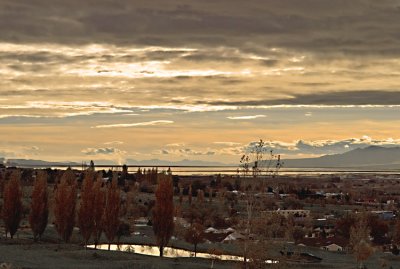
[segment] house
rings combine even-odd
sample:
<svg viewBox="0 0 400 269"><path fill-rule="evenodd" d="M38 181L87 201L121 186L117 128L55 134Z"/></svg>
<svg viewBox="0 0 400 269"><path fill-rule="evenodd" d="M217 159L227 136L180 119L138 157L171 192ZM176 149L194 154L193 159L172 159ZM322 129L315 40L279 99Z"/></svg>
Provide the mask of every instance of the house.
<svg viewBox="0 0 400 269"><path fill-rule="evenodd" d="M310 238L305 238L299 241L298 246L301 246L316 247L324 250L337 252L338 251L346 251L348 247L349 243L349 239L342 237L317 238L313 238L309 237Z"/></svg>
<svg viewBox="0 0 400 269"><path fill-rule="evenodd" d="M395 218L396 216L393 211L371 211L372 214L376 215L382 220L391 220Z"/></svg>
<svg viewBox="0 0 400 269"><path fill-rule="evenodd" d="M241 234L237 232L233 232L235 233L232 233L227 236L226 237L222 242L226 243L227 242L229 243L230 242L238 240L242 240L246 238Z"/></svg>
<svg viewBox="0 0 400 269"><path fill-rule="evenodd" d="M177 223L185 228L188 228L190 225L190 223L186 220L184 218L178 217L174 217L174 222Z"/></svg>
<svg viewBox="0 0 400 269"><path fill-rule="evenodd" d="M226 233L219 233L207 232L209 233L204 233L204 239L205 237L206 241L213 242L218 242L218 243L223 241L229 235Z"/></svg>
<svg viewBox="0 0 400 269"><path fill-rule="evenodd" d="M295 218L305 218L310 216L310 210L283 210L279 209L275 211L268 211L271 213L276 213L287 218L287 217L291 216Z"/></svg>
<svg viewBox="0 0 400 269"><path fill-rule="evenodd" d="M206 229L205 232L206 233L219 233L219 230L213 227L210 227Z"/></svg>
<svg viewBox="0 0 400 269"><path fill-rule="evenodd" d="M140 218L134 220L134 225L137 226L143 226L143 227L148 225L149 221L150 220L144 217L140 217Z"/></svg>
<svg viewBox="0 0 400 269"><path fill-rule="evenodd" d="M321 247L321 249L334 252L343 251L344 251L344 247L341 246L334 243L332 243L326 246Z"/></svg>
<svg viewBox="0 0 400 269"><path fill-rule="evenodd" d="M228 228L223 230L225 233L231 233L236 232L234 231L236 230L231 227Z"/></svg>

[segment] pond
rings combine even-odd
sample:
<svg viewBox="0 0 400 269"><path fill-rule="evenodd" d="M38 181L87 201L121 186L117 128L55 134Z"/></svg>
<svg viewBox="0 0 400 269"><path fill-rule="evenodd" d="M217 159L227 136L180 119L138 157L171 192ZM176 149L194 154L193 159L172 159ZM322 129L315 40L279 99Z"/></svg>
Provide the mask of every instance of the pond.
<svg viewBox="0 0 400 269"><path fill-rule="evenodd" d="M140 254L154 256L159 256L159 248L155 246L147 245L123 244L117 245L112 243L109 250L118 251L122 251ZM192 251L177 248L169 247L164 247L164 257L174 258L181 257L194 257L194 252ZM213 254L209 253L197 252L196 257L202 258L223 260L226 261L243 261L243 257L239 256L220 254L222 255ZM103 244L97 245L97 249L108 250L109 244ZM266 263L277 263L277 261L267 260ZM94 248L94 245L88 245L88 248Z"/></svg>
<svg viewBox="0 0 400 269"><path fill-rule="evenodd" d="M129 252L146 255L155 256L159 256L159 248L156 246L147 245L123 244L117 245L112 243L109 250L118 251L122 251ZM179 257L195 257L194 252L187 250L177 248L169 247L164 247L164 257L174 258ZM224 260L233 261L243 261L243 257L232 255L216 255L208 253L197 252L196 257L203 258ZM97 249L108 250L109 244L103 244L97 245ZM94 245L88 245L88 248L94 248Z"/></svg>

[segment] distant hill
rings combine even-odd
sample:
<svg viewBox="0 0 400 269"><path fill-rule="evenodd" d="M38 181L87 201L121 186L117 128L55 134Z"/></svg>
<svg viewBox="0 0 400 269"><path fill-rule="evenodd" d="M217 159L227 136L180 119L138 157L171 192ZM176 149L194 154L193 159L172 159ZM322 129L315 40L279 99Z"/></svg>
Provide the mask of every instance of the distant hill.
<svg viewBox="0 0 400 269"><path fill-rule="evenodd" d="M400 169L400 147L392 147L371 146L364 148L359 148L340 154L326 155L316 158L292 159L284 160L284 167L289 168L349 168L372 169Z"/></svg>
<svg viewBox="0 0 400 269"><path fill-rule="evenodd" d="M30 167L31 166L66 166L64 165L73 166L78 166L82 165L80 163L72 162L52 162L40 160L26 159L7 159L7 161L5 163L6 166L26 166Z"/></svg>
<svg viewBox="0 0 400 269"><path fill-rule="evenodd" d="M369 146L365 148L359 148L340 154L325 155L317 158L290 159L284 160L283 168L349 168L369 170L400 169L400 147ZM125 164L129 165L152 166L156 165L175 166L235 166L235 164L227 164L219 162L210 161L192 160L185 159L178 161L169 161L156 159L142 160L127 159ZM82 163L72 162L52 162L40 160L24 159L7 159L5 165L10 166L67 166L80 166ZM106 160L95 161L95 165L115 165L115 162ZM0 158L0 163L5 162L4 158Z"/></svg>
<svg viewBox="0 0 400 269"><path fill-rule="evenodd" d="M179 161L169 161L156 159L144 160L140 161L131 159L127 159L127 165L144 165L142 166L149 165L147 166L156 165L164 165L169 166L167 165L174 166L228 166L229 164L218 162L209 161L193 160L184 159Z"/></svg>
<svg viewBox="0 0 400 269"><path fill-rule="evenodd" d="M156 159L144 160L139 161L131 159L127 159L126 162L127 165L133 165L152 166L156 165L175 166L226 166L228 165L223 163L217 162L196 160L190 160L186 159L178 161L168 161ZM73 162L65 161L67 162L53 162L40 160L26 159L7 159L5 163L6 166L28 167L39 166L44 166L48 167L55 166L81 166L81 163ZM95 165L117 165L116 161L104 160L94 160ZM0 158L0 163L5 162L4 158ZM89 161L85 164L89 165Z"/></svg>

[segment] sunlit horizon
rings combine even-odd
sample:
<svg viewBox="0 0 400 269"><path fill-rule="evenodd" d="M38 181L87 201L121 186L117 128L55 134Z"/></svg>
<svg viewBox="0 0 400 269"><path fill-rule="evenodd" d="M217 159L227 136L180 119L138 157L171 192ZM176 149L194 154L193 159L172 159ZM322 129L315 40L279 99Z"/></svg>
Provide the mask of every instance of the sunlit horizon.
<svg viewBox="0 0 400 269"><path fill-rule="evenodd" d="M399 71L400 61L399 41L397 36L398 6L394 1L349 1L295 3L291 1L237 2L230 4L224 1L206 4L197 1L151 4L144 1L123 1L116 6L101 0L94 6L78 1L56 4L41 0L43 4L0 2L0 10L7 19L2 22L0 40L0 157L78 162L91 160L117 162L156 159L174 162L184 159L235 164L253 142L263 139L267 146L286 159L313 157L344 152L360 147L379 145L391 147L400 145L399 127L400 89ZM51 7L53 12L43 12L44 7Z"/></svg>

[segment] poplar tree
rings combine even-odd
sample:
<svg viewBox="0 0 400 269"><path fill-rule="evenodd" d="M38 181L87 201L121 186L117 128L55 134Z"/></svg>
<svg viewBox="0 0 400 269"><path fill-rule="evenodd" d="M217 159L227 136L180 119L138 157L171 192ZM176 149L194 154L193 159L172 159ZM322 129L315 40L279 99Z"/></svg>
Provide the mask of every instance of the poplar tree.
<svg viewBox="0 0 400 269"><path fill-rule="evenodd" d="M109 185L106 192L106 200L103 218L103 226L104 232L108 240L109 244L108 250L109 249L112 241L113 241L117 233L119 226L120 220L119 222L120 200L120 193L118 188L117 179L117 174L115 173L112 181Z"/></svg>
<svg viewBox="0 0 400 269"><path fill-rule="evenodd" d="M103 182L102 181L102 176L99 174L95 183L94 183L92 191L93 191L94 196L93 201L94 199L93 218L94 225L93 230L93 234L95 246L96 247L101 237L101 235L103 231L103 218L106 199L104 188L102 186Z"/></svg>
<svg viewBox="0 0 400 269"><path fill-rule="evenodd" d="M31 207L29 218L29 222L33 233L35 242L40 239L46 228L48 221L49 210L48 207L48 199L47 180L48 174L44 171L38 171L33 190L32 194Z"/></svg>
<svg viewBox="0 0 400 269"><path fill-rule="evenodd" d="M20 181L21 175L20 171L17 170L12 173L11 177L5 185L4 190L3 196L4 202L2 212L5 227L6 237L9 232L12 239L19 227L20 222L22 218L23 205L22 204L22 190Z"/></svg>
<svg viewBox="0 0 400 269"><path fill-rule="evenodd" d="M174 228L174 223L173 219L174 213L173 194L173 190L172 177L169 175L159 174L158 179L158 185L155 194L156 198L155 205L153 211L153 230L155 234L157 242L160 252L160 257L164 256L163 255L163 249L168 243L172 235Z"/></svg>
<svg viewBox="0 0 400 269"><path fill-rule="evenodd" d="M89 240L94 231L95 221L94 223L95 207L95 194L93 190L95 173L92 169L86 171L81 190L80 203L78 214L78 222L79 228L85 244L86 249Z"/></svg>
<svg viewBox="0 0 400 269"><path fill-rule="evenodd" d="M54 207L55 227L59 235L65 242L69 242L70 238L72 234L75 222L76 196L77 196L75 178L75 174L69 167L64 173L59 184L57 186L54 197Z"/></svg>
<svg viewBox="0 0 400 269"><path fill-rule="evenodd" d="M373 248L371 245L369 238L370 233L370 229L368 226L366 216L362 215L357 221L350 229L350 240L349 242L353 252L353 254L358 264L359 269L364 267L363 263L373 254Z"/></svg>

